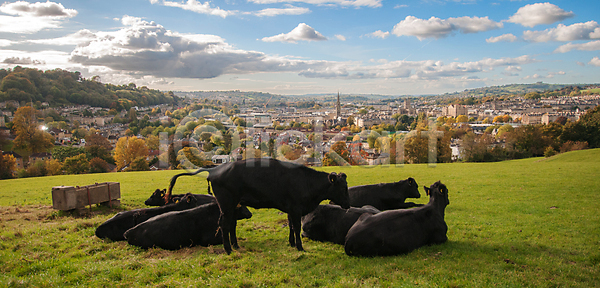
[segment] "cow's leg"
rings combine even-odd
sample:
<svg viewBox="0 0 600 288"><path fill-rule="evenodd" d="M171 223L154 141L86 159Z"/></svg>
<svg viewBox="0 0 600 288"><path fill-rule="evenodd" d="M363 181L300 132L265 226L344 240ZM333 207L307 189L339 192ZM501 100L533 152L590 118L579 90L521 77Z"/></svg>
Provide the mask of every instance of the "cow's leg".
<svg viewBox="0 0 600 288"><path fill-rule="evenodd" d="M231 213L227 213L221 212L221 214L219 220L219 226L221 230L224 248L227 254L230 254L232 250L231 245L230 239L231 227L231 223L230 219L231 217Z"/></svg>
<svg viewBox="0 0 600 288"><path fill-rule="evenodd" d="M237 219L234 217L231 224L230 233L231 244L234 249L238 249L240 248L237 241L236 230L237 223Z"/></svg>
<svg viewBox="0 0 600 288"><path fill-rule="evenodd" d="M222 234L224 248L228 255L232 250L231 244L233 243L237 248L237 242L235 231L235 208L237 203L239 203L239 199L234 199L235 197L227 190L222 187L217 185L213 181L213 192L216 198L221 212L219 220L219 226L221 230ZM234 239L229 239L231 235ZM233 233L231 232L233 227Z"/></svg>
<svg viewBox="0 0 600 288"><path fill-rule="evenodd" d="M293 222L291 218L291 214L288 213L288 217L289 235L289 242L291 247L296 247L295 240L293 224Z"/></svg>
<svg viewBox="0 0 600 288"><path fill-rule="evenodd" d="M304 251L302 244L301 235L301 217L299 213L297 214L288 214L288 219L291 224L295 238L295 247L296 247L298 251ZM290 238L291 240L291 235Z"/></svg>

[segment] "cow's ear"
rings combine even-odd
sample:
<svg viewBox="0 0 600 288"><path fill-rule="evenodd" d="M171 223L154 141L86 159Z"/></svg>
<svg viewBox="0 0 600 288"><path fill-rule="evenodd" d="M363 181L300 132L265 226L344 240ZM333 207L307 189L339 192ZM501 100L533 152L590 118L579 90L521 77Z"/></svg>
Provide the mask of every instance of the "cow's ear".
<svg viewBox="0 0 600 288"><path fill-rule="evenodd" d="M337 175L335 172L331 172L328 176L329 181L332 183L334 183L338 176Z"/></svg>
<svg viewBox="0 0 600 288"><path fill-rule="evenodd" d="M424 186L425 192L426 190L426 195L429 196L430 194L430 188L429 188L426 186Z"/></svg>
<svg viewBox="0 0 600 288"><path fill-rule="evenodd" d="M340 175L345 181L347 179L347 175L345 173L341 173Z"/></svg>

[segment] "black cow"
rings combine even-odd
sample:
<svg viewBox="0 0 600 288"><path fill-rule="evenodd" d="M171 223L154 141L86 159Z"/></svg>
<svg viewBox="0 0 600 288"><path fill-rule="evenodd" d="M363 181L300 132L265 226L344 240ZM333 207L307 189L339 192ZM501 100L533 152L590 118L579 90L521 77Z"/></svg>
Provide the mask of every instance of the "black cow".
<svg viewBox="0 0 600 288"><path fill-rule="evenodd" d="M95 235L100 238L107 238L116 241L125 240L123 233L129 229L155 216L172 211L179 211L189 209L206 203L199 203L191 193L187 193L179 202L155 208L138 209L120 212L96 228ZM213 197L212 203L216 201Z"/></svg>
<svg viewBox="0 0 600 288"><path fill-rule="evenodd" d="M430 198L429 203L421 207L401 210L390 210L373 215L363 214L347 233L345 247L346 254L353 256L378 256L404 254L425 245L442 243L447 241L447 226L444 219L445 207L449 204L448 191L445 185L438 181L429 187L424 187Z"/></svg>
<svg viewBox="0 0 600 288"><path fill-rule="evenodd" d="M126 231L124 235L129 244L145 248L158 247L169 250L175 250L185 247L189 247L198 245L205 246L222 244L222 237L218 222L220 216L220 212L217 202L206 204L191 209L166 213L152 218ZM253 214L244 206L240 206L235 213L236 219L249 219Z"/></svg>
<svg viewBox="0 0 600 288"><path fill-rule="evenodd" d="M148 206L162 206L167 204L165 197L166 189L156 189L154 193L143 203ZM216 199L212 196L204 194L192 194L196 199L198 201L198 205L200 205L216 201ZM187 194L175 194L177 195L172 195L168 201L168 203L173 203L178 201Z"/></svg>
<svg viewBox="0 0 600 288"><path fill-rule="evenodd" d="M406 180L390 183L384 183L368 185L364 185L349 187L348 191L350 200L350 205L353 207L361 207L367 205L372 206L382 211L386 210L401 209L413 207L423 206L423 204L416 204L412 202L405 202L406 198L420 198L420 194L418 190L418 183L412 178L407 178Z"/></svg>
<svg viewBox="0 0 600 288"><path fill-rule="evenodd" d="M344 245L346 235L348 231L363 213L367 213L371 215L381 212L377 209L368 205L361 208L351 207L348 209L344 209L336 205L319 205L315 210L302 217L302 227L303 231L302 235L314 240L332 242L337 244Z"/></svg>
<svg viewBox="0 0 600 288"><path fill-rule="evenodd" d="M192 173L184 173L173 176L165 198L169 196L177 177L184 175L194 175L204 171L210 172L207 179L211 184L213 192L218 202L221 212L219 224L222 231L224 247L227 253L231 253L231 247L238 248L236 233L236 221L234 217L234 210L238 204L244 205L256 208L276 208L288 214L288 220L290 229L289 242L291 246L303 251L301 240L301 217L311 212L325 199L334 200L344 208L349 208L348 191L347 183L345 174L328 173L315 170L305 166L268 158L254 158L227 163L214 168L202 168Z"/></svg>

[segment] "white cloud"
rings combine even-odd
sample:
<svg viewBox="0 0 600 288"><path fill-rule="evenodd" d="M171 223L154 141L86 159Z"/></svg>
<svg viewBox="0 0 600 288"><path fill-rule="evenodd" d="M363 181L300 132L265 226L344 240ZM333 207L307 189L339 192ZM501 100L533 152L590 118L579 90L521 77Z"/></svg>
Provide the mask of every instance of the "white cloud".
<svg viewBox="0 0 600 288"><path fill-rule="evenodd" d="M528 41L537 42L560 41L568 41L583 40L600 39L600 25L595 21L589 21L584 23L577 23L570 25L558 24L556 28L548 29L541 31L532 31L528 30L523 32L523 38Z"/></svg>
<svg viewBox="0 0 600 288"><path fill-rule="evenodd" d="M46 17L71 18L77 15L77 11L73 9L67 9L61 4L48 1L44 3L41 2L31 3L24 1L19 1L11 3L5 3L0 6L0 12L12 15L35 17Z"/></svg>
<svg viewBox="0 0 600 288"><path fill-rule="evenodd" d="M513 42L517 41L517 37L514 35L510 33L506 34L504 34L500 36L488 38L486 41L488 43L507 42Z"/></svg>
<svg viewBox="0 0 600 288"><path fill-rule="evenodd" d="M435 80L444 78L467 77L473 77L475 73L486 72L490 71L497 67L504 67L528 64L537 61L526 55L521 57L495 59L487 58L473 62L453 62L445 65L442 61L429 60L421 61L381 61L379 65L365 66L357 62L335 62L319 63L320 65L314 65L304 71L300 72L300 75L312 78L361 79L392 78L409 78L415 80Z"/></svg>
<svg viewBox="0 0 600 288"><path fill-rule="evenodd" d="M566 75L566 72L562 71L557 71L559 72L548 72L547 75L540 75L536 73L536 74L526 76L522 78L523 80L534 79L550 79L557 75Z"/></svg>
<svg viewBox="0 0 600 288"><path fill-rule="evenodd" d="M284 8L269 8L265 9L255 12L251 13L253 14L260 17L266 16L270 16L270 17L274 16L283 15L300 15L310 13L311 11L310 9L302 7L298 7L290 5L286 5L286 7Z"/></svg>
<svg viewBox="0 0 600 288"><path fill-rule="evenodd" d="M587 63L590 65L594 65L592 66L600 67L600 59L599 57L595 57L591 59L590 62Z"/></svg>
<svg viewBox="0 0 600 288"><path fill-rule="evenodd" d="M380 30L374 32L373 33L367 34L367 36L384 39L388 37L390 34L390 32L384 32Z"/></svg>
<svg viewBox="0 0 600 288"><path fill-rule="evenodd" d="M96 39L99 36L87 29L83 29L75 33L67 35L62 37L49 39L42 39L28 40L27 42L39 44L52 45L60 45L58 46L67 45L76 45L85 43Z"/></svg>
<svg viewBox="0 0 600 288"><path fill-rule="evenodd" d="M53 29L60 28L62 23L67 19L74 17L78 14L76 10L70 9L66 9L61 3L47 2L43 3L39 2L34 3L30 3L23 1L18 1L11 3L5 3L0 6L0 12L15 16L0 15L0 32L17 33L22 33L31 34L46 29Z"/></svg>
<svg viewBox="0 0 600 288"><path fill-rule="evenodd" d="M65 69L73 68L75 65L77 68L73 70L78 70L82 67L68 62L69 54L65 52L47 50L35 52L29 52L17 50L8 50L0 49L0 68L6 69L7 68L12 68L16 64L23 66L31 66L43 70L54 69L58 68Z"/></svg>
<svg viewBox="0 0 600 288"><path fill-rule="evenodd" d="M328 39L308 25L304 23L301 23L289 33L284 33L269 37L262 38L262 41L267 42L285 42L296 43L296 41L322 41Z"/></svg>
<svg viewBox="0 0 600 288"><path fill-rule="evenodd" d="M595 40L597 41L593 41L585 43L577 44L569 43L562 45L553 52L558 53L564 53L568 52L572 50L591 51L593 51L600 50L600 40Z"/></svg>
<svg viewBox="0 0 600 288"><path fill-rule="evenodd" d="M553 4L547 2L545 3L541 3L529 4L525 6L520 8L516 13L506 21L509 22L520 24L527 27L533 27L540 24L551 24L574 16L575 14L572 12L568 12L564 10Z"/></svg>
<svg viewBox="0 0 600 288"><path fill-rule="evenodd" d="M250 2L257 4L263 4L286 3L294 3L294 2L310 4L319 5L330 5L349 6L353 6L357 8L362 7L382 7L381 0L247 0Z"/></svg>
<svg viewBox="0 0 600 288"><path fill-rule="evenodd" d="M165 6L171 7L175 7L190 11L197 13L202 14L217 16L224 18L236 14L236 11L230 11L221 9L218 7L212 7L209 1L202 3L196 0L188 0L187 2L183 3L171 1L166 1L164 0L161 2L157 0L150 0L151 4L161 4Z"/></svg>
<svg viewBox="0 0 600 288"><path fill-rule="evenodd" d="M408 5L404 4L398 4L393 8L396 9L405 8L409 7Z"/></svg>
<svg viewBox="0 0 600 288"><path fill-rule="evenodd" d="M426 20L411 16L407 16L406 18L394 26L392 33L397 36L414 36L421 40L428 38L441 38L446 37L454 32L458 31L462 33L474 33L487 31L502 28L504 24L490 20L488 17L467 17L467 16L456 18L441 19L436 17L432 17Z"/></svg>
<svg viewBox="0 0 600 288"><path fill-rule="evenodd" d="M119 83L139 82L132 79L139 79L144 83L157 83L167 85L165 78L198 79L208 79L226 75L232 75L266 73L296 73L301 76L316 79L363 80L404 79L412 81L426 80L431 81L443 80L463 82L473 81L482 73L489 72L499 67L508 71L518 71L521 66L538 61L527 55L514 58L503 58L497 59L487 58L471 62L453 62L446 64L441 61L430 60L418 61L395 61L377 60L367 63L293 59L289 57L271 56L260 52L235 49L219 36L195 34L182 34L168 30L158 24L127 16L121 20L124 26L117 31L96 32L93 40L80 43L67 58L71 66L78 65L78 71L86 71L92 75L100 75L104 81ZM36 59L53 59L30 54L16 55L0 53L0 61L12 57ZM296 36L284 34L289 38L300 39Z"/></svg>
<svg viewBox="0 0 600 288"><path fill-rule="evenodd" d="M342 35L334 35L335 38L341 41L346 41L346 37Z"/></svg>
<svg viewBox="0 0 600 288"><path fill-rule="evenodd" d="M505 71L510 72L518 72L522 71L522 68L518 66L514 66L510 65L512 66L507 66L505 69Z"/></svg>
<svg viewBox="0 0 600 288"><path fill-rule="evenodd" d="M15 43L16 42L4 39L0 39L0 47L7 47Z"/></svg>

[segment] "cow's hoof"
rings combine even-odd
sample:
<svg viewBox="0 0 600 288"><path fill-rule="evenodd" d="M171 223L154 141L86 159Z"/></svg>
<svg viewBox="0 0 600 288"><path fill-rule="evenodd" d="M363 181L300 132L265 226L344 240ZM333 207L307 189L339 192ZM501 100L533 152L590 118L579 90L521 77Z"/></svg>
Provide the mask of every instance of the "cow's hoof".
<svg viewBox="0 0 600 288"><path fill-rule="evenodd" d="M237 250L238 249L241 247L236 243L234 244L232 244L232 248Z"/></svg>

